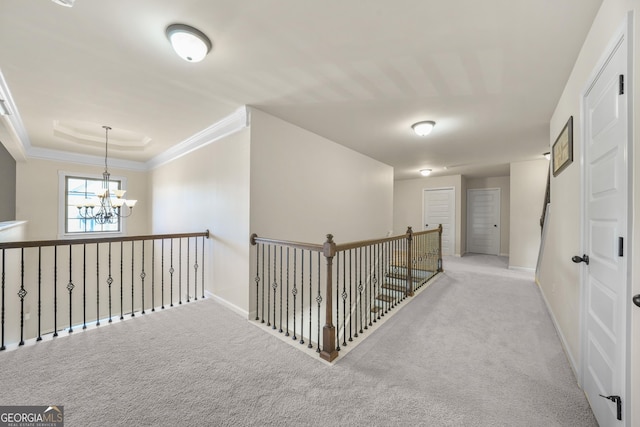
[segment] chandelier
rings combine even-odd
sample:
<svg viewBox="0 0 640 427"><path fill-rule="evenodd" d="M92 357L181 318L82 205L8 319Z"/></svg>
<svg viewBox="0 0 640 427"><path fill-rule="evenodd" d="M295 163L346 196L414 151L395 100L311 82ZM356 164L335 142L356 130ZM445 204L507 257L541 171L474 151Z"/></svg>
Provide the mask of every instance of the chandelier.
<svg viewBox="0 0 640 427"><path fill-rule="evenodd" d="M108 126L102 126L105 130L105 169L103 173L102 188L95 192L98 200L92 199L87 199L82 203L77 205L78 210L81 218L93 220L99 224L113 224L118 222L119 218L127 217L131 215L137 200L128 200L123 197L126 191L119 189L110 190L110 175L107 164L108 154L108 132L112 128ZM123 212L123 205L129 208Z"/></svg>

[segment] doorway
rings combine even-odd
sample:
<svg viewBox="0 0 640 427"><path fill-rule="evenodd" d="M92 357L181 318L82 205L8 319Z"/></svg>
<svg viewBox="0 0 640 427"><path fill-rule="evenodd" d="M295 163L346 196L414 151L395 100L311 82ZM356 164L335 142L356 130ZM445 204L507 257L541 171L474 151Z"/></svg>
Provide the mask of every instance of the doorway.
<svg viewBox="0 0 640 427"><path fill-rule="evenodd" d="M495 255L500 255L500 207L501 191L498 187L491 189L467 189L467 252Z"/></svg>
<svg viewBox="0 0 640 427"><path fill-rule="evenodd" d="M628 31L623 31L617 38L613 47L585 91L583 98L583 160L582 165L583 183L582 196L584 211L582 223L583 253L574 257L574 262L582 262L581 281L581 331L582 359L581 364L582 386L600 426L630 426L629 384L627 380L629 311L630 299L627 258L629 237L629 192L631 185L628 160L631 145L629 135L629 96L623 84L629 73Z"/></svg>
<svg viewBox="0 0 640 427"><path fill-rule="evenodd" d="M442 255L454 255L455 251L456 228L455 225L455 188L440 188L438 189L425 189L423 192L423 230L436 229L441 223L443 228L442 235Z"/></svg>

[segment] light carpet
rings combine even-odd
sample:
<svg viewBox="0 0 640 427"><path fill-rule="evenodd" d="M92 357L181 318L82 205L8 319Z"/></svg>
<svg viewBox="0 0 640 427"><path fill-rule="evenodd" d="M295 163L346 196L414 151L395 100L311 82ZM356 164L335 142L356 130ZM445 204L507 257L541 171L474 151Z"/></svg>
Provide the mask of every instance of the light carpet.
<svg viewBox="0 0 640 427"><path fill-rule="evenodd" d="M352 426L592 426L598 425L572 373L532 275L510 271L499 257L470 256L445 259L445 273L333 366L327 366L266 333L214 301L208 299L92 330L41 342L36 345L0 353L0 405L64 405L66 427L117 426L275 426L339 425Z"/></svg>

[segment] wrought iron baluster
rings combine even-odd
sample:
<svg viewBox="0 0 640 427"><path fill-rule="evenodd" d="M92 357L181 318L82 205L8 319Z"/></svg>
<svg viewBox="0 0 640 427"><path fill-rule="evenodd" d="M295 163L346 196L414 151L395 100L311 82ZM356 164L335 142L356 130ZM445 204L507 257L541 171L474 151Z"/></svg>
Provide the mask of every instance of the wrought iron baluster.
<svg viewBox="0 0 640 427"><path fill-rule="evenodd" d="M273 289L273 324L272 329L276 330L276 304L277 290L278 286L276 278L277 255L277 251L275 247L274 248L273 271L273 279L274 281L272 285Z"/></svg>
<svg viewBox="0 0 640 427"><path fill-rule="evenodd" d="M371 318L370 317L370 307L368 307L369 300L367 295L370 295L370 287L371 283L370 278L370 264L371 260L370 253L371 246L366 246L364 249L365 263L364 261L365 280L364 287L365 285L364 294L365 292L364 305L364 329L367 330L368 326L367 317Z"/></svg>
<svg viewBox="0 0 640 427"><path fill-rule="evenodd" d="M348 295L346 291L346 282L347 284L346 275L347 265L346 256L346 252L342 252L343 264L343 291L341 295L343 300L343 346L347 346L346 335L346 321L347 315L346 306L346 302Z"/></svg>
<svg viewBox="0 0 640 427"><path fill-rule="evenodd" d="M259 320L259 284L260 280L259 269L260 265L259 261L260 255L260 248L261 244L257 243L259 244L256 244L256 275L254 279L254 280L256 284L256 316L255 321Z"/></svg>
<svg viewBox="0 0 640 427"><path fill-rule="evenodd" d="M186 303L190 302L190 267L189 269L190 261L190 240L188 237L186 242L187 246L187 251L186 272L186 281L187 299Z"/></svg>
<svg viewBox="0 0 640 427"><path fill-rule="evenodd" d="M352 248L349 251L349 342L353 342L353 336L352 332L353 320L352 312L353 308L352 298L353 278L353 257Z"/></svg>
<svg viewBox="0 0 640 427"><path fill-rule="evenodd" d="M179 262L178 275L179 295L179 305L183 304L182 303L182 238L180 238L179 241Z"/></svg>
<svg viewBox="0 0 640 427"><path fill-rule="evenodd" d="M72 320L72 292L75 286L72 281L72 245L69 245L69 281L67 285L67 289L69 293L69 328L68 332L71 333L73 332L72 325L73 325Z"/></svg>
<svg viewBox="0 0 640 427"><path fill-rule="evenodd" d="M145 269L145 240L141 241L142 250L141 273L140 272L141 284L141 299L142 305L141 310L141 314L146 314L145 311L145 280L146 276Z"/></svg>
<svg viewBox="0 0 640 427"><path fill-rule="evenodd" d="M152 284L151 288L152 292L152 312L155 312L155 258L155 251L156 241L152 239L152 263L151 267L152 279Z"/></svg>
<svg viewBox="0 0 640 427"><path fill-rule="evenodd" d="M309 339L308 348L313 348L312 341L312 306L313 284L312 275L313 263L313 259L311 250L309 250Z"/></svg>
<svg viewBox="0 0 640 427"><path fill-rule="evenodd" d="M293 335L292 339L295 340L297 339L296 334L296 297L298 292L297 289L297 248L294 248L293 257L293 287L292 291L293 299Z"/></svg>
<svg viewBox="0 0 640 427"><path fill-rule="evenodd" d="M38 245L38 335L36 341L42 341L41 330L41 309L42 305L41 298L41 291L42 275L41 258L42 260L41 251L42 247Z"/></svg>
<svg viewBox="0 0 640 427"><path fill-rule="evenodd" d="M1 295L2 301L1 299L0 330L1 334L0 347L0 351L6 350L5 343L5 249L2 249L2 262L1 285Z"/></svg>
<svg viewBox="0 0 640 427"><path fill-rule="evenodd" d="M287 276L286 285L286 329L285 336L290 336L289 331L289 286L290 278L289 274L290 254L290 249L291 248L287 247L286 254L287 258L286 267L286 278Z"/></svg>
<svg viewBox="0 0 640 427"><path fill-rule="evenodd" d="M202 266L201 270L202 278L202 297L204 300L205 296L205 276L204 272L205 264L205 238L203 235L202 240Z"/></svg>
<svg viewBox="0 0 640 427"><path fill-rule="evenodd" d="M271 245L269 245L267 249L267 264L268 262L267 271L267 283L269 287L271 283ZM267 287L267 326L271 326L270 319L270 296L271 294L269 289ZM263 301L264 299L264 294L263 296Z"/></svg>
<svg viewBox="0 0 640 427"><path fill-rule="evenodd" d="M380 295L381 290L385 280L386 280L385 276L384 267L384 244L379 242L378 247L378 273L379 281L378 286L376 290L376 295ZM376 298L377 315L373 322L381 319L383 308L382 302Z"/></svg>
<svg viewBox="0 0 640 427"><path fill-rule="evenodd" d="M304 286L304 250L301 250L301 280L300 287L301 291L300 310L300 322L301 328L300 335L300 339L299 343L304 345Z"/></svg>
<svg viewBox="0 0 640 427"><path fill-rule="evenodd" d="M131 317L135 317L135 308L134 298L135 278L134 280L135 272L134 266L135 264L135 246L134 241L131 241Z"/></svg>
<svg viewBox="0 0 640 427"><path fill-rule="evenodd" d="M194 259L195 257L194 272L194 300L198 299L197 295L198 295L197 287L198 277L197 273L199 268L198 263L198 247L197 242L198 244L197 237L196 237L194 241L195 254Z"/></svg>
<svg viewBox="0 0 640 427"><path fill-rule="evenodd" d="M282 287L283 281L282 275L283 273L283 267L282 269L283 262L282 257L283 253L283 249L281 245L280 248L280 299L279 310L280 316L279 321L280 319L279 326L280 324L279 332L281 333L283 332L282 325L283 324L282 319L283 312L282 307L282 303L283 299L282 297L283 285ZM275 319L274 322L275 324Z"/></svg>
<svg viewBox="0 0 640 427"><path fill-rule="evenodd" d="M320 260L321 255L318 251L318 294L316 300L318 305L317 318L318 316L317 329L317 347L316 352L320 354L320 316L322 299L321 292L321 264Z"/></svg>
<svg viewBox="0 0 640 427"><path fill-rule="evenodd" d="M336 350L340 352L340 345L339 332L340 328L339 321L339 309L340 307L339 302L340 298L339 285L340 274L339 276L340 268L340 253L336 253L336 293L335 291L336 298L336 340L337 346Z"/></svg>
<svg viewBox="0 0 640 427"><path fill-rule="evenodd" d="M173 307L173 275L175 271L173 265L173 243L174 239L172 238L170 241L170 271L169 269L170 277L170 306Z"/></svg>
<svg viewBox="0 0 640 427"><path fill-rule="evenodd" d="M100 303L99 282L100 284L99 275L99 243L96 243L96 326L100 326L100 316L99 311Z"/></svg>
<svg viewBox="0 0 640 427"><path fill-rule="evenodd" d="M362 265L362 247L358 248L359 256L359 264L358 273L359 277L358 292L358 296L360 309L360 313L357 317L357 321L359 321L360 325L359 333L361 334L363 333L362 316L363 316L362 309L362 295L363 291L362 274L363 270Z"/></svg>
<svg viewBox="0 0 640 427"><path fill-rule="evenodd" d="M86 244L83 244L83 329L86 329Z"/></svg>
<svg viewBox="0 0 640 427"><path fill-rule="evenodd" d="M112 285L113 281L112 274L112 242L109 242L108 247L108 276L107 280L108 288L108 296L109 318L108 323L112 323Z"/></svg>
<svg viewBox="0 0 640 427"><path fill-rule="evenodd" d="M24 299L27 294L27 292L24 287L24 248L21 248L21 286L18 292L19 297L21 302L20 325L20 339L19 346L24 345Z"/></svg>
<svg viewBox="0 0 640 427"><path fill-rule="evenodd" d="M53 337L57 337L58 335L57 324L57 250L58 246L54 246L54 332Z"/></svg>
<svg viewBox="0 0 640 427"><path fill-rule="evenodd" d="M261 276L262 278L261 311L260 313L261 323L265 323L264 317L265 311L264 309L265 299L265 265L269 261L265 262L265 246L263 243L262 248L262 274Z"/></svg>
<svg viewBox="0 0 640 427"><path fill-rule="evenodd" d="M121 310L120 320L124 320L123 311L123 281L124 283L123 274L123 241L121 241L120 244L120 306Z"/></svg>
<svg viewBox="0 0 640 427"><path fill-rule="evenodd" d="M165 241L163 238L161 241L161 309L165 309L164 302L164 253L165 255L164 246Z"/></svg>

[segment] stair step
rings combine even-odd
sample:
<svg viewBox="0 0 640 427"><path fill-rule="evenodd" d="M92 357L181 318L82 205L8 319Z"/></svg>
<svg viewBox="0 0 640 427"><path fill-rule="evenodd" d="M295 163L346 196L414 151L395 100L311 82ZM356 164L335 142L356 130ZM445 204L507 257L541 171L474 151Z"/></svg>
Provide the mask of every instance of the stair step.
<svg viewBox="0 0 640 427"><path fill-rule="evenodd" d="M382 294L376 296L376 299L387 302L392 302L396 299L391 296Z"/></svg>
<svg viewBox="0 0 640 427"><path fill-rule="evenodd" d="M385 289L398 292L405 292L406 290L406 286L404 285L395 284L386 282L382 285L383 290L384 289Z"/></svg>
<svg viewBox="0 0 640 427"><path fill-rule="evenodd" d="M383 309L384 308L377 306L375 306L371 308L371 312L373 313L377 313L378 311L382 311Z"/></svg>
<svg viewBox="0 0 640 427"><path fill-rule="evenodd" d="M408 279L407 278L406 274L400 273L387 273L386 276L387 278L392 279L402 280L406 281ZM422 278L420 277L416 277L415 274L412 278L413 283L414 282L418 282L422 280Z"/></svg>

